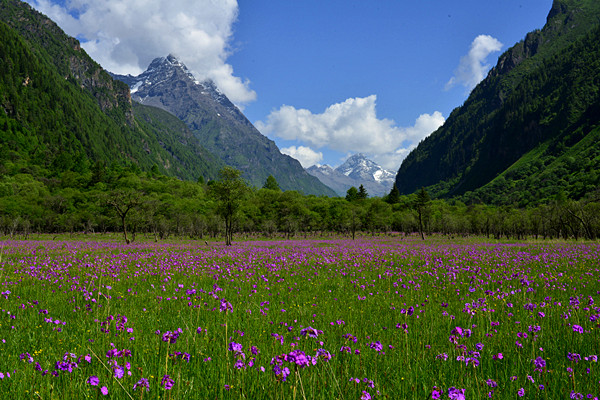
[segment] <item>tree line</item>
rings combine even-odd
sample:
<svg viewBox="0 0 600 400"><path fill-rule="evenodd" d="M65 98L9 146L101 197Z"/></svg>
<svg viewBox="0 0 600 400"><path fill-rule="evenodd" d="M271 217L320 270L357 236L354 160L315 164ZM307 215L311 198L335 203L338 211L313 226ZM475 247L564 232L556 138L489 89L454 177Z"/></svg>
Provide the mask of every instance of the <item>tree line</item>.
<svg viewBox="0 0 600 400"><path fill-rule="evenodd" d="M52 178L36 178L30 174L3 175L0 179L0 235L26 238L32 233L96 233L121 232L125 242L135 241L138 234L151 235L156 241L175 236L195 239L224 238L229 245L235 237L312 237L333 234L354 238L358 235L377 235L393 233L406 235L417 233L422 237L435 233L451 236L464 235L478 235L490 238L524 239L528 237L550 239L598 239L600 235L600 190L574 202L561 194L549 203L527 208L470 203L466 204L458 200L430 199L425 188L410 195L399 195L396 187L385 197L370 197L364 188L349 188L346 197L307 196L295 191L281 191L275 179L269 176L262 188L249 187L234 168L222 168L218 179L206 182L201 177L197 182L183 181L160 174L157 169L144 173L134 167L106 166L99 164L83 175L69 171Z"/></svg>

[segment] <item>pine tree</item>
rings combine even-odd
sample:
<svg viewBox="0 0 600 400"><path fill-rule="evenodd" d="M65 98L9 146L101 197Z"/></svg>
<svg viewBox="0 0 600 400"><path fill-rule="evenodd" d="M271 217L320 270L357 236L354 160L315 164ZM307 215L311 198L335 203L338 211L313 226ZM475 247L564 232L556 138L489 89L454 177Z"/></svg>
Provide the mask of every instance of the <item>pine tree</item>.
<svg viewBox="0 0 600 400"><path fill-rule="evenodd" d="M368 194L366 190L362 184L359 186L358 193L358 198L359 200L363 200L368 198Z"/></svg>
<svg viewBox="0 0 600 400"><path fill-rule="evenodd" d="M281 190L278 183L275 178L271 175L269 175L266 180L263 186L263 189L275 190L276 191L281 191Z"/></svg>
<svg viewBox="0 0 600 400"><path fill-rule="evenodd" d="M396 204L400 202L400 194L398 189L394 183L394 185L392 189L388 195L386 199L386 202L390 204Z"/></svg>

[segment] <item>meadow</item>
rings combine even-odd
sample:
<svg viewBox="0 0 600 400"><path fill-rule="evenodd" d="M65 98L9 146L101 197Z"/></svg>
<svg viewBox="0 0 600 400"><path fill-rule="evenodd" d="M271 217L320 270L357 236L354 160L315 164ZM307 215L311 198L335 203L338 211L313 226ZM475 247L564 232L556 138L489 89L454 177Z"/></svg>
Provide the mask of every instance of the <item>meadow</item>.
<svg viewBox="0 0 600 400"><path fill-rule="evenodd" d="M491 243L478 239L461 239L380 237L376 238L241 242L229 247L201 242L124 244L98 241L2 241L0 272L0 396L13 399L229 399L518 399L598 398L600 387L599 355L600 245L596 243L560 242Z"/></svg>

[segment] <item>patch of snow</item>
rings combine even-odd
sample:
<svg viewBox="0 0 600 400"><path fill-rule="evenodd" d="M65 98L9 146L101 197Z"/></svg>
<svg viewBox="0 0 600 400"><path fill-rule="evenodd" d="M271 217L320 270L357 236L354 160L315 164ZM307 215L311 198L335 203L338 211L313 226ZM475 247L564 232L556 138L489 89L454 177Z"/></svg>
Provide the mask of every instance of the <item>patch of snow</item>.
<svg viewBox="0 0 600 400"><path fill-rule="evenodd" d="M140 87L141 87L143 83L142 81L138 81L130 90L131 94L136 93Z"/></svg>

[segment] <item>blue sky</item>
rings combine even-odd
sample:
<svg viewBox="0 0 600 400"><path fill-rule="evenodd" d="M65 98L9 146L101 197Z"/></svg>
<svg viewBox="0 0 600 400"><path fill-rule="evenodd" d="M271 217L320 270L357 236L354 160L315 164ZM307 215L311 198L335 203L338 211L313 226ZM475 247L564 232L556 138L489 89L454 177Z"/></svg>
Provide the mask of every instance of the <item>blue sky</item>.
<svg viewBox="0 0 600 400"><path fill-rule="evenodd" d="M69 34L81 38L84 49L105 68L114 72L137 74L143 71L153 58L175 53L200 79L211 78L238 105L261 132L275 141L282 151L296 157L306 166L314 163L338 165L349 155L361 152L390 170L396 171L406 154L445 120L453 109L463 103L472 88L497 61L498 56L534 29L542 28L553 0L453 1L428 0L413 2L394 0L301 0L168 0L125 1L121 0L29 0L30 4L52 18Z"/></svg>

